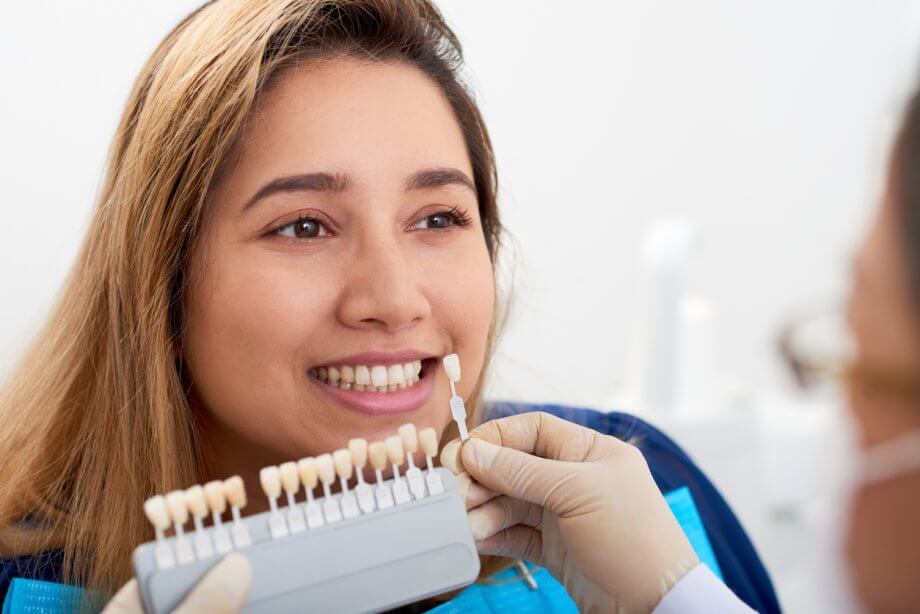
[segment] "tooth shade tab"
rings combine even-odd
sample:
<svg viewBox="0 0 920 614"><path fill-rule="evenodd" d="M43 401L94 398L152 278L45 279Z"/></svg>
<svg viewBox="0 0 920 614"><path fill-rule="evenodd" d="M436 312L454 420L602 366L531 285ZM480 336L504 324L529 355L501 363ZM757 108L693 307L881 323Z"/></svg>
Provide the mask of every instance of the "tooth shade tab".
<svg viewBox="0 0 920 614"><path fill-rule="evenodd" d="M311 457L307 457L299 460L297 464L300 477L302 483L307 490L314 490L318 484L318 470L315 459Z"/></svg>
<svg viewBox="0 0 920 614"><path fill-rule="evenodd" d="M146 516L149 522L158 530L167 530L171 523L170 515L166 500L162 495L157 495L146 500L143 507Z"/></svg>
<svg viewBox="0 0 920 614"><path fill-rule="evenodd" d="M192 515L197 518L202 518L206 517L209 511L208 505L204 493L203 487L198 484L187 489L185 493L186 504Z"/></svg>
<svg viewBox="0 0 920 614"><path fill-rule="evenodd" d="M359 385L366 386L371 384L371 377L369 367L361 365L355 368L355 384Z"/></svg>
<svg viewBox="0 0 920 614"><path fill-rule="evenodd" d="M315 458L318 473L320 481L326 484L332 484L335 480L336 476L333 459L331 454L326 453Z"/></svg>
<svg viewBox="0 0 920 614"><path fill-rule="evenodd" d="M385 443L378 441L376 441L369 444L368 450L370 462L372 466L375 470L383 470L387 464L387 455Z"/></svg>
<svg viewBox="0 0 920 614"><path fill-rule="evenodd" d="M209 507L212 513L219 515L225 512L227 505L226 495L221 481L217 480L206 483L204 486L204 493Z"/></svg>
<svg viewBox="0 0 920 614"><path fill-rule="evenodd" d="M359 470L363 469L367 465L368 457L368 444L367 440L359 438L354 438L348 441L348 449L351 454L354 466Z"/></svg>
<svg viewBox="0 0 920 614"><path fill-rule="evenodd" d="M184 491L178 490L170 492L166 496L166 502L170 517L174 523L181 526L187 522L189 516L189 512L185 498Z"/></svg>
<svg viewBox="0 0 920 614"><path fill-rule="evenodd" d="M405 452L412 454L418 450L418 434L415 424L410 423L399 426L398 434L402 441L402 444Z"/></svg>
<svg viewBox="0 0 920 614"><path fill-rule="evenodd" d="M300 477L298 471L297 463L290 461L282 464L279 467L281 483L283 488L286 493L293 494L297 492L300 488Z"/></svg>
<svg viewBox="0 0 920 614"><path fill-rule="evenodd" d="M247 498L244 484L240 476L234 476L224 481L224 489L227 499L232 506L241 509L246 507L247 503Z"/></svg>
<svg viewBox="0 0 920 614"><path fill-rule="evenodd" d="M333 460L336 473L341 480L347 481L351 479L353 472L353 465L351 453L348 449L341 449L335 451L333 454Z"/></svg>
<svg viewBox="0 0 920 614"><path fill-rule="evenodd" d="M397 434L386 438L384 442L387 457L392 464L399 466L404 462L404 452L402 439Z"/></svg>
<svg viewBox="0 0 920 614"><path fill-rule="evenodd" d="M442 362L449 379L454 382L461 380L461 370L458 354L451 354L443 357Z"/></svg>
<svg viewBox="0 0 920 614"><path fill-rule="evenodd" d="M280 472L277 466L269 466L260 470L260 482L264 492L270 498L275 499L280 496L281 488Z"/></svg>
<svg viewBox="0 0 920 614"><path fill-rule="evenodd" d="M429 457L436 457L438 454L438 440L435 428L429 427L419 431L418 436L419 442L424 454Z"/></svg>

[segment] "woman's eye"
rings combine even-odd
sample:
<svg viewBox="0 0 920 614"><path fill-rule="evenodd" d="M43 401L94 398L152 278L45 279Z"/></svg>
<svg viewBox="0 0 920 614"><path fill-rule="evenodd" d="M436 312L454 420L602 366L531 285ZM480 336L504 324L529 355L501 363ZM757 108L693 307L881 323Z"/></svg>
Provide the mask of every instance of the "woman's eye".
<svg viewBox="0 0 920 614"><path fill-rule="evenodd" d="M291 238L304 239L326 236L330 233L321 222L313 218L300 218L295 221L288 223L278 228L275 233L279 235Z"/></svg>
<svg viewBox="0 0 920 614"><path fill-rule="evenodd" d="M441 229L446 228L454 224L455 220L449 213L437 213L428 216L415 223L412 227L414 229Z"/></svg>

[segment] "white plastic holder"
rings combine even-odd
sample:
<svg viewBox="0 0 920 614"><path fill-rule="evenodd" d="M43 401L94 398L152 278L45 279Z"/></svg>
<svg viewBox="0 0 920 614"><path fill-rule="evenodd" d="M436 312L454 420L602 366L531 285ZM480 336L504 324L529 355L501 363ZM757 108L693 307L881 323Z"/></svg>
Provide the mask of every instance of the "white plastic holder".
<svg viewBox="0 0 920 614"><path fill-rule="evenodd" d="M308 528L315 529L324 526L325 522L322 509L320 505L313 500L306 505L304 510Z"/></svg>
<svg viewBox="0 0 920 614"><path fill-rule="evenodd" d="M421 472L414 464L411 454L406 456L408 457L409 467L406 471L405 478L408 483L408 487L414 499L420 499L425 497L427 493L424 479Z"/></svg>
<svg viewBox="0 0 920 614"><path fill-rule="evenodd" d="M373 490L370 485L363 481L362 481L356 486L354 491L356 495L359 507L364 514L375 512L376 506Z"/></svg>
<svg viewBox="0 0 920 614"><path fill-rule="evenodd" d="M176 564L172 549L164 540L165 538L162 529L158 528L155 529L156 533L157 543L154 551L154 555L157 569L168 569L174 567Z"/></svg>
<svg viewBox="0 0 920 614"><path fill-rule="evenodd" d="M306 524L304 515L297 506L293 496L291 493L287 493L288 504L286 512L287 522L291 533L298 533L306 530Z"/></svg>
<svg viewBox="0 0 920 614"><path fill-rule="evenodd" d="M193 542L195 553L198 559L208 558L214 554L214 549L210 539L205 530L201 518L194 517L195 530L194 535Z"/></svg>
<svg viewBox="0 0 920 614"><path fill-rule="evenodd" d="M185 564L195 561L195 555L191 543L185 534L183 529L179 524L175 525L177 534L176 545L176 559L178 564Z"/></svg>
<svg viewBox="0 0 920 614"><path fill-rule="evenodd" d="M401 478L393 482L393 499L396 505L399 505L411 501L411 496L405 480Z"/></svg>
<svg viewBox="0 0 920 614"><path fill-rule="evenodd" d="M233 506L232 509L233 523L231 529L231 535L234 546L239 549L249 546L252 542L251 536L247 525L242 521L239 509Z"/></svg>
<svg viewBox="0 0 920 614"><path fill-rule="evenodd" d="M340 496L340 501L343 517L346 519L352 518L357 516L361 513L359 508L357 499L354 493L350 492L345 492Z"/></svg>
<svg viewBox="0 0 920 614"><path fill-rule="evenodd" d="M427 472L425 476L425 479L428 491L430 495L435 495L444 492L444 486L440 475L434 468L430 457L426 457L427 467Z"/></svg>

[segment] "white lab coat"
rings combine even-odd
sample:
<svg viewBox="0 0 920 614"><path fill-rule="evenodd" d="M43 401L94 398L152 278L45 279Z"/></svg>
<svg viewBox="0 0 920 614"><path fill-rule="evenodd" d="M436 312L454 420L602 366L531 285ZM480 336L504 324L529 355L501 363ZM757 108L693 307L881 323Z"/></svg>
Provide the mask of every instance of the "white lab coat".
<svg viewBox="0 0 920 614"><path fill-rule="evenodd" d="M715 612L733 614L748 614L754 611L740 599L704 564L699 564L682 578L672 587L653 611L653 614L709 614Z"/></svg>

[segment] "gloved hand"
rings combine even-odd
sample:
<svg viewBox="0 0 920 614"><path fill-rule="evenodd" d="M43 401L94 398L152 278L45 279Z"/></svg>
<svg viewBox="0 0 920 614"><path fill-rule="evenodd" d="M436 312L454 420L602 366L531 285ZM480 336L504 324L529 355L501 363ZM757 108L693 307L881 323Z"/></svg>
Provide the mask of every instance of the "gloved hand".
<svg viewBox="0 0 920 614"><path fill-rule="evenodd" d="M467 495L468 519L480 553L523 559L544 567L563 584L582 612L650 612L673 585L700 562L652 478L645 459L635 446L543 413L525 413L485 423L471 432L468 442L451 441L442 451L441 464L459 474Z"/></svg>
<svg viewBox="0 0 920 614"><path fill-rule="evenodd" d="M221 614L235 613L240 610L248 594L252 575L250 563L246 557L238 553L231 553L226 556L205 575L181 604L174 610L174 614L191 614L202 612ZM121 588L105 607L102 614L144 614L136 578L132 579Z"/></svg>

